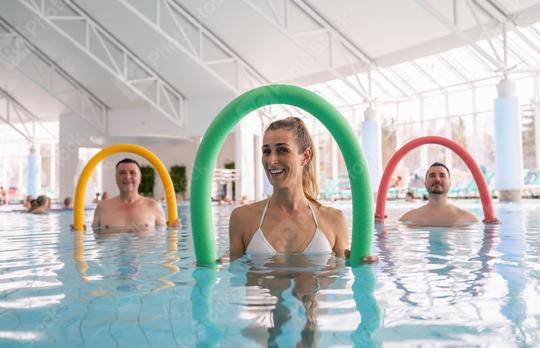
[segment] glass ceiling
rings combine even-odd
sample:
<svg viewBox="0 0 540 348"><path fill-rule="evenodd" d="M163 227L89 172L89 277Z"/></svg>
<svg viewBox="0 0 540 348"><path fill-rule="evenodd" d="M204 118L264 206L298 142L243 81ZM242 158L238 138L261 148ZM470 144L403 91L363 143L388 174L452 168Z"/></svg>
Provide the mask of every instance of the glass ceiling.
<svg viewBox="0 0 540 348"><path fill-rule="evenodd" d="M451 88L463 87L468 89L474 83L486 80L503 78L503 72L491 61L471 46L465 46L429 56L387 67L380 67L371 71L370 75L363 73L346 78L346 83L342 78L312 85L308 88L320 94L338 108L345 108L358 106L366 102L360 94L347 84L352 84L358 90L363 91L377 100L392 101L397 101L421 96L425 94L444 94ZM540 22L527 27L518 27L514 30L507 32L507 45L506 64L510 78L513 74L527 72L531 74L540 74ZM489 39L478 40L475 44L494 60L504 62L504 39L502 34ZM372 80L369 87L369 76Z"/></svg>

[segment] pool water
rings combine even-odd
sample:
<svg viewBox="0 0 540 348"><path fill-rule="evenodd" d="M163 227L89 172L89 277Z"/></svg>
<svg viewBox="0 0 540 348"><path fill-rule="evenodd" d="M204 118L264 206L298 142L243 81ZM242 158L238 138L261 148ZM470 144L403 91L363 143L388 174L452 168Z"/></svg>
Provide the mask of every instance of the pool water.
<svg viewBox="0 0 540 348"><path fill-rule="evenodd" d="M196 267L189 225L189 206L179 206L179 212L184 224L181 229L107 234L73 233L68 228L73 219L71 211L34 215L18 212L0 212L0 346L47 347L231 346L236 347L352 346L365 347L475 346L516 347L538 346L540 329L540 201L527 201L520 204L495 204L495 210L503 225L486 227L482 224L460 229L410 228L394 222L400 214L420 203L388 203L388 221L384 226L376 225L372 252L380 257L378 264L350 267L341 258L293 255L251 259L247 257L212 268ZM224 254L228 246L228 218L233 208L215 206L214 215L219 255ZM481 215L481 207L477 201L457 201L460 205ZM351 203L333 203L343 210L351 220ZM86 212L86 222L91 220L92 210Z"/></svg>

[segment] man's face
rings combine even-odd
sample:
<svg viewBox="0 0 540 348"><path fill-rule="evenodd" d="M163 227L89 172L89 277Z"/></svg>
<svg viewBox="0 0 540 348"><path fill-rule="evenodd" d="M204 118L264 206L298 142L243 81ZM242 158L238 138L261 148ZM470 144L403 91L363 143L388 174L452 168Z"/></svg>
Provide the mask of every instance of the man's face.
<svg viewBox="0 0 540 348"><path fill-rule="evenodd" d="M428 171L426 175L425 182L425 186L427 191L431 194L447 194L450 186L450 181L449 174L445 168L441 166L432 166Z"/></svg>
<svg viewBox="0 0 540 348"><path fill-rule="evenodd" d="M140 184L141 179L141 175L140 171L138 167L135 163L121 163L116 169L116 175L115 173L116 181L117 185L121 193L126 193L137 192Z"/></svg>

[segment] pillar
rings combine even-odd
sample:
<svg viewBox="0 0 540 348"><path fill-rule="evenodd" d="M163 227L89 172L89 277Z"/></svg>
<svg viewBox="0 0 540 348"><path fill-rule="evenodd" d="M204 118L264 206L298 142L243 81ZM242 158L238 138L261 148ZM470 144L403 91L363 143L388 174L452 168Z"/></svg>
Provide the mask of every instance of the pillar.
<svg viewBox="0 0 540 348"><path fill-rule="evenodd" d="M336 142L332 137L331 140L331 150L332 150L331 154L331 158L332 180L337 180L339 176L339 164L338 151L338 147Z"/></svg>
<svg viewBox="0 0 540 348"><path fill-rule="evenodd" d="M28 177L27 184L27 189L28 195L35 197L40 193L41 187L41 157L33 144L30 149L30 153L28 157L28 169L27 173Z"/></svg>
<svg viewBox="0 0 540 348"><path fill-rule="evenodd" d="M53 192L55 197L58 195L58 189L56 185L56 145L55 143L51 143L49 148L50 152L50 192Z"/></svg>
<svg viewBox="0 0 540 348"><path fill-rule="evenodd" d="M522 146L521 123L518 99L515 95L515 84L509 80L503 79L497 86L498 97L494 100L495 126L496 188L498 189L501 201L506 201L515 202L520 200L523 181L523 155Z"/></svg>
<svg viewBox="0 0 540 348"><path fill-rule="evenodd" d="M263 177L262 156L262 150L261 152L262 144L262 135L254 135L254 169L255 183L254 200L258 201L263 199Z"/></svg>
<svg viewBox="0 0 540 348"><path fill-rule="evenodd" d="M535 104L534 102L535 116L534 126L535 134L535 143L536 165L536 170L540 171L540 107L539 84L539 77L537 74L535 77Z"/></svg>
<svg viewBox="0 0 540 348"><path fill-rule="evenodd" d="M362 124L362 144L365 154L369 170L371 184L373 192L377 191L381 175L382 161L381 127L376 118L377 114L376 110L371 105L364 111L364 120Z"/></svg>

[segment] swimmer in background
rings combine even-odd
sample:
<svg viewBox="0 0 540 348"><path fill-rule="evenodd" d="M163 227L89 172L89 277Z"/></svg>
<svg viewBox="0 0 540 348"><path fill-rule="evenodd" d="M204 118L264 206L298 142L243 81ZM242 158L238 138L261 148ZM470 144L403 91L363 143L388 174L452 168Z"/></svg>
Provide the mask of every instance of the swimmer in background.
<svg viewBox="0 0 540 348"><path fill-rule="evenodd" d="M68 197L65 198L63 202L64 204L63 209L73 209L73 202L72 198L68 196Z"/></svg>
<svg viewBox="0 0 540 348"><path fill-rule="evenodd" d="M247 195L243 195L240 200L239 204L241 205L245 205L250 203L250 201Z"/></svg>
<svg viewBox="0 0 540 348"><path fill-rule="evenodd" d="M8 202L7 192L4 188L0 186L0 205L6 205Z"/></svg>
<svg viewBox="0 0 540 348"><path fill-rule="evenodd" d="M321 205L316 199L318 192L318 187L312 162L315 156L312 140L302 120L295 116L272 122L264 132L262 151L262 164L273 189L273 193L268 199L237 207L232 213L229 226L230 258L235 259L246 253L253 254L302 253L334 253L341 258L348 255L348 227L345 216L341 210ZM366 256L363 262L372 262L377 260L377 256Z"/></svg>
<svg viewBox="0 0 540 348"><path fill-rule="evenodd" d="M115 177L119 192L118 196L100 201L96 208L92 225L93 228L102 228L106 229L114 227L142 229L166 224L165 216L161 205L155 200L139 195L138 190L141 180L141 173L139 164L133 159L125 158L117 163L115 173Z"/></svg>
<svg viewBox="0 0 540 348"><path fill-rule="evenodd" d="M28 210L32 207L32 203L34 200L32 196L31 195L27 195L25 198L25 199L22 204L24 209Z"/></svg>
<svg viewBox="0 0 540 348"><path fill-rule="evenodd" d="M443 163L435 162L429 167L425 177L425 187L428 192L428 203L418 208L405 213L399 220L405 222L425 226L449 226L459 224L469 224L479 222L479 219L473 214L450 203L448 199L448 192L451 185L449 169Z"/></svg>
<svg viewBox="0 0 540 348"><path fill-rule="evenodd" d="M408 202L414 202L415 200L414 193L411 191L407 191L407 192L405 196L405 201Z"/></svg>
<svg viewBox="0 0 540 348"><path fill-rule="evenodd" d="M32 205L28 211L29 213L38 214L44 213L46 210L50 208L50 198L45 195L41 195L36 198L36 199L32 201Z"/></svg>

